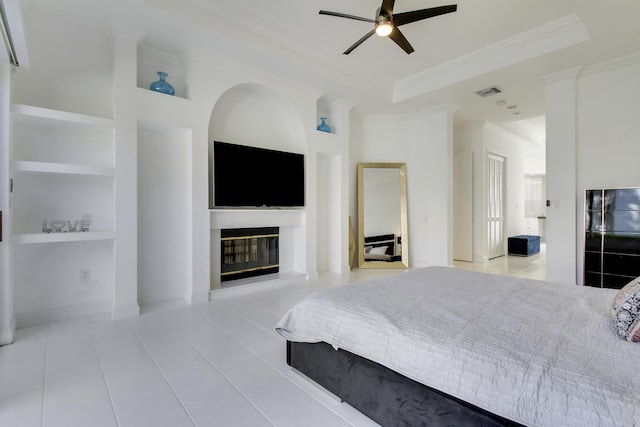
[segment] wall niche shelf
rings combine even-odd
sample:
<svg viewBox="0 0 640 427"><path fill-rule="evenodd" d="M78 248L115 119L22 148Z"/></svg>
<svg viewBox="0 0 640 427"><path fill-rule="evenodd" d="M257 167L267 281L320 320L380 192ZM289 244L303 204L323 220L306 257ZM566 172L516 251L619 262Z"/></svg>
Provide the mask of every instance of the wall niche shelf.
<svg viewBox="0 0 640 427"><path fill-rule="evenodd" d="M114 168L106 167L99 167L80 165L44 162L22 161L14 160L12 163L14 172L27 173L58 174L83 175L94 176L114 176L115 170Z"/></svg>
<svg viewBox="0 0 640 427"><path fill-rule="evenodd" d="M18 323L36 313L47 313L54 309L64 313L73 313L74 307L91 305L97 301L107 307L112 304L115 272L114 256L115 234L115 123L113 119L20 104L11 104L11 146L10 173L12 184L9 228L14 248L12 262L16 300L15 312ZM57 232L43 233L44 221L69 221L74 225ZM60 263L73 259L78 269L60 270ZM90 273L91 288L80 277L80 269L87 269ZM89 221L89 231L80 231L78 223L83 220Z"/></svg>
<svg viewBox="0 0 640 427"><path fill-rule="evenodd" d="M53 243L72 242L88 241L107 240L111 240L115 239L115 233L112 231L89 231L85 232L67 232L45 233L36 233L14 234L12 237L13 243L22 244Z"/></svg>
<svg viewBox="0 0 640 427"><path fill-rule="evenodd" d="M70 126L84 126L108 129L113 128L115 122L111 119L93 116L32 106L20 104L12 104L11 108L12 118L14 122L19 121L35 124L40 123L40 124L63 123Z"/></svg>
<svg viewBox="0 0 640 427"><path fill-rule="evenodd" d="M173 55L158 48L147 46L138 46L137 57L137 87L156 94L171 98L188 99L186 87L185 68L177 55ZM175 95L170 95L158 92L151 91L149 88L152 83L159 80L158 70L167 73L166 82L173 86L175 91Z"/></svg>

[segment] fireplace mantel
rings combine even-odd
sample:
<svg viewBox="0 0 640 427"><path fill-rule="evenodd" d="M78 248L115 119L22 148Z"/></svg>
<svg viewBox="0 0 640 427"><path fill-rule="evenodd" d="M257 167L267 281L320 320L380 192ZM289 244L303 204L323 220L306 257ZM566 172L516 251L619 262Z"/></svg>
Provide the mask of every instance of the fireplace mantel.
<svg viewBox="0 0 640 427"><path fill-rule="evenodd" d="M210 227L212 230L228 228L257 227L273 226L286 227L298 227L303 225L306 212L302 209L212 209L210 212Z"/></svg>
<svg viewBox="0 0 640 427"><path fill-rule="evenodd" d="M269 227L280 227L279 245L280 272L285 274L294 273L307 274L307 250L306 210L302 209L210 209L210 232L211 292L221 288L220 237L221 229L238 228Z"/></svg>

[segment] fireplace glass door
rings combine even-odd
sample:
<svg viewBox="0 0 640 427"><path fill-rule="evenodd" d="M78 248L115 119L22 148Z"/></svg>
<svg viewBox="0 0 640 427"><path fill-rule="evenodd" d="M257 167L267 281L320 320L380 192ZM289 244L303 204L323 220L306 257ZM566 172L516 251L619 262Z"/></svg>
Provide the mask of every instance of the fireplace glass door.
<svg viewBox="0 0 640 427"><path fill-rule="evenodd" d="M279 269L279 227L263 227L259 228L221 229L221 282L267 274L277 273Z"/></svg>

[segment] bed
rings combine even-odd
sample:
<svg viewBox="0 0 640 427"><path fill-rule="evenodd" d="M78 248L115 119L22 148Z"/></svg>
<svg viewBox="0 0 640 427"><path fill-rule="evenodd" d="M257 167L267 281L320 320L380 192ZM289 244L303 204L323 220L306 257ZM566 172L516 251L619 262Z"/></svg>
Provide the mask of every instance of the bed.
<svg viewBox="0 0 640 427"><path fill-rule="evenodd" d="M394 234L383 234L385 235L365 236L364 239L364 256L365 262L378 261L392 262L401 260L401 256L395 255L395 245L396 239Z"/></svg>
<svg viewBox="0 0 640 427"><path fill-rule="evenodd" d="M619 291L500 276L445 267L431 267L403 272L389 277L336 287L311 294L290 309L275 328L287 341L287 363L382 425L442 425L619 426L640 425L640 376L635 372L640 355L640 344L621 339L619 333L620 325L612 317L612 300L618 300L616 311L623 312ZM637 315L640 299L638 288L634 305Z"/></svg>

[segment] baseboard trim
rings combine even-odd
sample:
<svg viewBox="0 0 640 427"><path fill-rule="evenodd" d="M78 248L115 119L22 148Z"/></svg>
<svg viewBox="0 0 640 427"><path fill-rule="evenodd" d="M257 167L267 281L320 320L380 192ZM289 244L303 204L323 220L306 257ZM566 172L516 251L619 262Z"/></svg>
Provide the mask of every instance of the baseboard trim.
<svg viewBox="0 0 640 427"><path fill-rule="evenodd" d="M11 323L8 328L7 328L0 330L0 346L5 345L12 344L15 338L15 334L16 324L15 318L11 320Z"/></svg>
<svg viewBox="0 0 640 427"><path fill-rule="evenodd" d="M20 328L25 327L73 319L84 317L101 315L110 313L111 303L95 303L93 304L85 304L74 306L69 306L37 312L30 313L16 314L16 327Z"/></svg>
<svg viewBox="0 0 640 427"><path fill-rule="evenodd" d="M118 306L117 307L114 305L111 311L111 316L113 320L118 320L130 317L140 316L140 308L139 304L135 303L134 304L130 304Z"/></svg>

